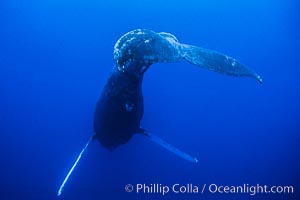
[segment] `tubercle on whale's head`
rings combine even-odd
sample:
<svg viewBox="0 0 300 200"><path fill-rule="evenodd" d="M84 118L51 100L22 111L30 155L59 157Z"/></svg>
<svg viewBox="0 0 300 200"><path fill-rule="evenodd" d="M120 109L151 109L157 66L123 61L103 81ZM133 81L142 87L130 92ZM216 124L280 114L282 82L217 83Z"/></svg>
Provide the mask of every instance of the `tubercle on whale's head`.
<svg viewBox="0 0 300 200"><path fill-rule="evenodd" d="M145 72L144 68L154 63L163 62L172 62L176 61L180 59L178 48L178 42L175 36L171 34L162 32L163 33L157 33L153 31L145 29L137 29L127 33L120 38L116 43L114 47L114 60L118 71L123 72L134 69L129 69L129 66L133 67L132 63L136 64L135 69L136 71Z"/></svg>
<svg viewBox="0 0 300 200"><path fill-rule="evenodd" d="M140 76L144 74L150 65L154 63L158 59L156 58L157 54L156 49L152 47L156 47L156 40L157 34L152 31L144 29L137 29L127 33L120 38L116 43L114 47L114 56L115 66L120 73L131 73L129 74Z"/></svg>
<svg viewBox="0 0 300 200"><path fill-rule="evenodd" d="M147 41L145 35L147 31L142 29L138 29L131 31L122 36L116 43L114 47L114 59L116 67L119 72L128 72L132 73L134 72L139 73L144 71L143 66L148 64L147 60L144 60L142 56L143 55L146 48L145 45L150 41Z"/></svg>

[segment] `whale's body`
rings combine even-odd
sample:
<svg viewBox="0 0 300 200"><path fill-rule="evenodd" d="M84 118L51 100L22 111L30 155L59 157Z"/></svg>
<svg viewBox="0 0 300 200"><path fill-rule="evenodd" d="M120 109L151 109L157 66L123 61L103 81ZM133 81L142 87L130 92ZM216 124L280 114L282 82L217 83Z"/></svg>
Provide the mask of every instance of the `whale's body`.
<svg viewBox="0 0 300 200"><path fill-rule="evenodd" d="M87 143L79 155L76 161L65 178L57 194L61 194L65 184L79 161L82 155L92 140L98 140L104 147L112 150L117 147L128 142L134 134L142 134L146 136L151 140L179 156L191 162L198 162L197 159L181 151L154 135L141 128L140 124L142 119L144 110L142 90L142 83L144 74L152 64L163 62L173 62L186 61L196 66L232 76L246 76L254 78L261 83L262 80L260 76L233 58L221 53L195 46L179 43L175 36L169 33L157 33L153 31L144 29L138 29L127 33L120 38L115 45L114 50L114 57L115 65L101 94L96 106L94 117L94 134Z"/></svg>
<svg viewBox="0 0 300 200"><path fill-rule="evenodd" d="M260 83L262 78L234 59L226 55L210 50L194 46L179 43L174 35L167 33L157 33L151 30L137 29L126 34L119 39L116 44L114 50L114 55L115 65L98 101L94 116L94 126L95 138L98 139L103 146L109 149L113 149L122 144L127 143L132 136L137 133L142 133L149 136L144 130L140 128L140 124L143 114L144 109L143 105L142 84L144 74L151 64L162 62L176 62L185 60L197 66L229 75L234 76L248 76L257 79Z"/></svg>
<svg viewBox="0 0 300 200"><path fill-rule="evenodd" d="M120 73L118 70L114 69L107 82L98 101L94 115L94 126L95 138L98 139L103 146L109 149L113 149L119 145L127 143L133 134L142 132L140 127L140 123L142 118L144 109L143 104L142 86L143 74L137 76L129 73Z"/></svg>

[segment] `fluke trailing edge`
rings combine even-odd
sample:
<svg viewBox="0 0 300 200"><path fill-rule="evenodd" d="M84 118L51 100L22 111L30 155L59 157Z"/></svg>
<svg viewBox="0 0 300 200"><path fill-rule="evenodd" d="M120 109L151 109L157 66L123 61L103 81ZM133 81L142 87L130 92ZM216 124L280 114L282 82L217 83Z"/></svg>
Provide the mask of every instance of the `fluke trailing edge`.
<svg viewBox="0 0 300 200"><path fill-rule="evenodd" d="M94 116L94 134L79 155L76 161L65 178L57 194L60 195L69 177L79 161L82 155L92 140L96 139L105 147L109 149L113 149L123 144L127 143L134 134L140 134L144 135L156 143L185 159L192 162L198 162L197 159L181 151L167 143L157 136L152 134L141 128L140 124L144 111L142 89L142 83L144 74L152 64L164 62L173 62L186 61L196 66L232 76L245 76L252 77L262 84L262 80L260 76L233 58L221 53L195 46L179 43L175 36L169 33L157 33L153 31L144 29L138 29L127 33L120 38L115 45L114 50L114 57L115 65L98 101Z"/></svg>

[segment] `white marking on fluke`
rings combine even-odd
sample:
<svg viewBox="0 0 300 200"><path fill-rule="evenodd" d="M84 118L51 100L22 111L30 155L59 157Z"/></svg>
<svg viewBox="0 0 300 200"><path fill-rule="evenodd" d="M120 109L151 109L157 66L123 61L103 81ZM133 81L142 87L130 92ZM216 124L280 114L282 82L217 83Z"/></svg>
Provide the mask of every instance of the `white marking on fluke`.
<svg viewBox="0 0 300 200"><path fill-rule="evenodd" d="M60 196L65 186L65 185L67 182L73 171L80 160L83 154L89 145L92 140L93 140L93 136L92 135L88 141L85 146L80 153L77 158L71 169L69 171L60 187L58 191L57 196Z"/></svg>

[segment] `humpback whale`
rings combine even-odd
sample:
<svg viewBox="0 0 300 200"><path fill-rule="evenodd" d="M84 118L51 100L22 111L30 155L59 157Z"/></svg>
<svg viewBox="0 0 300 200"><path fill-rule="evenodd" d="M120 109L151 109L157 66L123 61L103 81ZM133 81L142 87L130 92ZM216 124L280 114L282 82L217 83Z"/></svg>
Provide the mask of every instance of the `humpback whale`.
<svg viewBox="0 0 300 200"><path fill-rule="evenodd" d="M181 157L195 163L199 162L196 158L176 148L159 137L147 131L140 126L144 110L142 88L143 77L148 68L153 64L158 63L165 63L185 61L199 67L232 76L243 76L252 77L262 84L262 78L253 71L235 59L224 54L211 50L186 44L179 43L176 37L172 34L163 32L159 33L150 30L142 29L138 29L129 32L122 36L116 43L114 47L114 59L115 65L112 71L96 105L94 116L94 133L80 153L59 189L58 195L61 195L64 186L80 159L82 155L92 140L98 140L103 147L112 150L123 144L127 143L133 135L138 134L144 135L154 142Z"/></svg>

